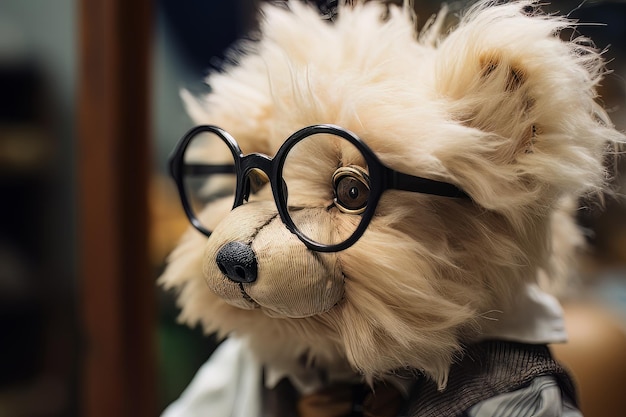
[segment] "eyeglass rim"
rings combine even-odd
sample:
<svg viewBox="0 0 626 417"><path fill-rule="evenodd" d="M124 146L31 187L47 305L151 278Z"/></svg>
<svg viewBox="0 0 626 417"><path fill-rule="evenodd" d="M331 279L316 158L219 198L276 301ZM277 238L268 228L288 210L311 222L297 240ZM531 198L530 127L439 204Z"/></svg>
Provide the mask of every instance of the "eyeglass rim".
<svg viewBox="0 0 626 417"><path fill-rule="evenodd" d="M345 240L336 244L323 244L310 238L300 231L291 217L287 205L287 200L282 187L273 187L274 200L282 203L277 205L279 215L289 230L296 234L301 241L310 249L319 252L337 252L347 249L362 237L372 218L386 182L388 173L385 167L367 144L355 134L342 127L330 124L318 124L305 127L295 132L284 142L275 155L272 176L277 179L282 177L286 156L293 147L303 140L317 134L332 134L346 140L356 147L365 160L370 176L370 191L366 208L361 214L359 224L352 234Z"/></svg>
<svg viewBox="0 0 626 417"><path fill-rule="evenodd" d="M199 134L205 132L213 133L223 140L233 155L234 167L235 173L239 172L241 161L243 154L236 140L226 131L214 125L199 125L191 128L183 135L176 145L169 157L168 161L168 165L170 176L174 179L185 214L188 219L194 228L209 238L212 232L203 226L191 206L189 197L184 184L183 165L184 167L184 154L192 139ZM237 184L239 181L238 174L237 176Z"/></svg>

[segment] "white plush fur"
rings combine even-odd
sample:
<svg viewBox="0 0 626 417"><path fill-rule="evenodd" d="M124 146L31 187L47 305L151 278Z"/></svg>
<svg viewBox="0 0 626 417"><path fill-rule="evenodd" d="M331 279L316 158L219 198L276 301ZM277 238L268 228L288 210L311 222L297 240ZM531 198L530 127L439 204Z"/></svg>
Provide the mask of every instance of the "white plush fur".
<svg viewBox="0 0 626 417"><path fill-rule="evenodd" d="M208 240L195 230L189 230L171 256L160 284L178 290L182 321L191 325L200 323L208 333L235 334L249 338L260 359L268 363L297 360L304 354L318 366L344 368L349 366L366 377L379 377L404 367L424 372L444 387L450 363L461 354L463 345L476 339L489 324L485 317L510 302L522 284L562 273L573 242L580 239L560 231L575 231L571 215L561 209L564 200L603 190L607 178L602 163L607 143L623 140L597 103L595 90L604 72L600 55L582 42L559 40L558 33L573 22L532 12L527 1L497 5L482 1L468 10L449 34L440 33L438 24L417 31L409 8L386 7L374 2L341 7L337 21L331 24L310 7L291 1L288 8L264 6L260 41L244 45L237 63L207 78L213 92L198 99L188 98L189 110L197 123L218 125L234 136L245 153L260 152L271 156L292 132L309 125L330 122L359 134L385 164L403 172L454 183L471 194L471 201L392 191L384 193L375 216L363 237L348 250L330 254L312 253L281 223L269 191L233 211L225 200L207 207L203 215L216 231ZM239 288L228 283L215 267L214 254L224 242L249 239L254 235L252 244L259 259L259 280L245 288L255 303L243 299ZM322 164L313 152L302 168L313 178Z"/></svg>

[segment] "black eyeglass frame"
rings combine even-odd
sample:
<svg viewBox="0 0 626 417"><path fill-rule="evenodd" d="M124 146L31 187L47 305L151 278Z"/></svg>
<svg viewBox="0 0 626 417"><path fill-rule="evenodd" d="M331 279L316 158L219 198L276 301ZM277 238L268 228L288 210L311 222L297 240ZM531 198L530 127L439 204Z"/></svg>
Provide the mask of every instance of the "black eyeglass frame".
<svg viewBox="0 0 626 417"><path fill-rule="evenodd" d="M208 237L212 232L206 229L197 218L192 208L183 182L185 174L220 174L231 173L236 174L235 200L232 209L242 205L248 199L249 187L247 183L251 171L259 170L267 175L279 216L289 231L293 233L311 250L319 252L335 252L344 250L353 245L364 233L374 215L378 203L384 191L392 189L452 198L470 199L469 195L455 185L448 183L403 173L388 167L382 163L368 145L355 134L338 126L327 124L321 124L305 127L292 134L283 144L273 158L256 152L244 155L236 141L227 131L212 125L199 125L189 130L179 141L169 158L169 171L176 184L186 216L196 229ZM291 149L302 140L317 134L330 134L338 136L348 141L360 151L367 165L370 180L368 201L365 209L360 215L362 220L349 238L339 244L322 244L310 239L299 230L290 217L287 204L287 193L282 177L286 157ZM195 136L204 132L210 132L219 137L229 148L233 157L234 165L217 165L185 164L183 159L186 149Z"/></svg>

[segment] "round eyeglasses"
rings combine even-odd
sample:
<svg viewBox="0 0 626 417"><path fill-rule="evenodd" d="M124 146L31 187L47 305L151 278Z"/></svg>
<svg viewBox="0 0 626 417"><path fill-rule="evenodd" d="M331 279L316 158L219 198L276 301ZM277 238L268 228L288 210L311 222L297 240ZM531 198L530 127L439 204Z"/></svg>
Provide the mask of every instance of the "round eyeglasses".
<svg viewBox="0 0 626 417"><path fill-rule="evenodd" d="M336 252L348 248L362 236L373 216L380 197L385 190L392 189L452 198L470 198L463 190L452 184L402 173L385 166L368 146L354 133L335 125L315 125L306 127L292 134L283 144L273 158L259 153L243 154L235 139L225 131L215 126L204 125L193 128L182 137L170 157L169 164L170 172L176 183L185 213L193 226L208 237L212 231L200 221L198 214L208 204L220 198L233 197L233 209L268 192L268 183L280 217L287 228L293 233L311 250L322 252Z"/></svg>

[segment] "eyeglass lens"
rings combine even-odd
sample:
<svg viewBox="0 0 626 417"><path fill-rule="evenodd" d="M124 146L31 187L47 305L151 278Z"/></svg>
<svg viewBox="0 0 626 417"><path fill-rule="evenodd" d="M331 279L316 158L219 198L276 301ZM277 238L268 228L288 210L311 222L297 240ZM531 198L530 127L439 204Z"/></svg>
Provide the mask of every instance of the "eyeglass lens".
<svg viewBox="0 0 626 417"><path fill-rule="evenodd" d="M355 232L362 218L360 214L366 205L369 191L369 186L363 178L352 178L349 174L337 182L332 180L336 173L347 167L357 167L367 173L367 167L359 150L347 140L339 136L325 133L310 135L300 141L287 153L282 174L288 193L286 204L288 213L295 226L304 236L317 243L327 245L335 245L344 242Z"/></svg>
<svg viewBox="0 0 626 417"><path fill-rule="evenodd" d="M234 198L236 186L236 177L233 158L230 148L222 139L214 133L205 131L197 134L191 139L183 155L183 183L187 201L195 217L209 230L207 222L203 221L202 210L209 204L219 199L228 199L231 206L234 202Z"/></svg>

